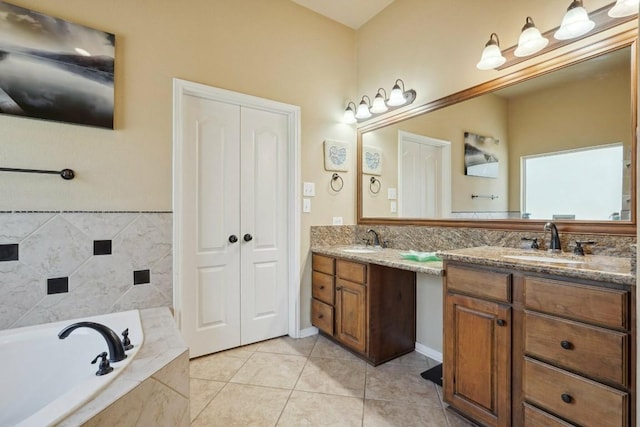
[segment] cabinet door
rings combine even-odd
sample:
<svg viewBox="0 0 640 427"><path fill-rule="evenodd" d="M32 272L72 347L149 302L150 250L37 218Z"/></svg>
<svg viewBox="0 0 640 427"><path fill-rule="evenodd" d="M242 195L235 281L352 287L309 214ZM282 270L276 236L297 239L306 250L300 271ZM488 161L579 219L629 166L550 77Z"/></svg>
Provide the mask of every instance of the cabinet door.
<svg viewBox="0 0 640 427"><path fill-rule="evenodd" d="M466 296L448 293L445 302L445 312L443 382L445 400L460 411L488 426L510 426L511 408L510 394L511 382L511 308L497 303Z"/></svg>
<svg viewBox="0 0 640 427"><path fill-rule="evenodd" d="M344 344L357 351L363 353L366 351L366 324L367 320L366 311L366 287L365 285L352 282L337 278L336 283L335 320L335 338Z"/></svg>

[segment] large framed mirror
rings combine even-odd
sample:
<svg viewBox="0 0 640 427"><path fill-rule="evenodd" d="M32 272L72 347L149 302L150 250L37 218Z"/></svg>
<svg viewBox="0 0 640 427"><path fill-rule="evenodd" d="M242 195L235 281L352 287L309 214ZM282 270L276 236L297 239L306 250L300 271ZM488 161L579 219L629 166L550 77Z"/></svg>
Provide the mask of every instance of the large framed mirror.
<svg viewBox="0 0 640 427"><path fill-rule="evenodd" d="M544 223L552 219L564 232L636 235L636 200L637 50L637 32L635 28L547 61L457 93L358 129L357 211L359 224L400 224L488 228L511 230L541 230Z"/></svg>

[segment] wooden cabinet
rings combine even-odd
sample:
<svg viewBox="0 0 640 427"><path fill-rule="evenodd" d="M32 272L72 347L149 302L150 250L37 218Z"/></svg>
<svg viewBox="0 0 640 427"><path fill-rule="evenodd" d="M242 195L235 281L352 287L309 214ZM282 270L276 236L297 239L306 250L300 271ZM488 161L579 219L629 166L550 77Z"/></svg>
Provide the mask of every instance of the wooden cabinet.
<svg viewBox="0 0 640 427"><path fill-rule="evenodd" d="M477 421L489 426L509 426L511 418L511 308L508 303L510 292L510 275L475 269L471 270L455 266L447 268L446 281L443 380L445 400L454 407Z"/></svg>
<svg viewBox="0 0 640 427"><path fill-rule="evenodd" d="M330 257L313 253L312 258L312 323L325 335L362 357L374 366L415 350L415 327L416 281L414 272L372 264L361 263L339 258Z"/></svg>
<svg viewBox="0 0 640 427"><path fill-rule="evenodd" d="M576 426L635 426L635 288L628 286L454 262L446 260L443 387L445 401L458 411L485 426Z"/></svg>

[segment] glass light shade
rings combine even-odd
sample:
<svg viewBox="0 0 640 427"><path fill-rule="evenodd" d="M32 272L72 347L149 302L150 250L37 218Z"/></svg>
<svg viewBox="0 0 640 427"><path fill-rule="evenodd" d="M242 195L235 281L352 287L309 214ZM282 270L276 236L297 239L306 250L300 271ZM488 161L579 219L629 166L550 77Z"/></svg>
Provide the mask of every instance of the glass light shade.
<svg viewBox="0 0 640 427"><path fill-rule="evenodd" d="M608 16L615 18L619 18L629 16L638 13L640 1L638 0L617 0L616 4L608 11Z"/></svg>
<svg viewBox="0 0 640 427"><path fill-rule="evenodd" d="M574 1L563 18L561 25L554 35L557 40L565 40L575 38L583 35L594 29L595 23L591 21L585 8L581 6L581 2Z"/></svg>
<svg viewBox="0 0 640 427"><path fill-rule="evenodd" d="M386 112L388 108L383 97L379 92L375 97L371 108L371 113L378 114Z"/></svg>
<svg viewBox="0 0 640 427"><path fill-rule="evenodd" d="M496 68L505 63L506 59L502 55L500 49L498 45L493 43L489 43L484 49L482 53L480 61L477 63L476 67L481 70L488 70Z"/></svg>
<svg viewBox="0 0 640 427"><path fill-rule="evenodd" d="M540 51L548 44L549 40L543 37L538 29L534 27L529 27L522 31L519 40L518 45L513 54L518 57L523 57L528 56Z"/></svg>
<svg viewBox="0 0 640 427"><path fill-rule="evenodd" d="M357 119L366 119L371 117L371 112L369 111L369 107L366 101L362 100L359 105L356 112L355 117Z"/></svg>
<svg viewBox="0 0 640 427"><path fill-rule="evenodd" d="M389 100L387 101L387 105L392 106L399 106L404 105L407 101L402 90L398 84L395 84L390 93Z"/></svg>
<svg viewBox="0 0 640 427"><path fill-rule="evenodd" d="M350 105L345 109L343 121L348 124L353 124L357 121L353 110Z"/></svg>

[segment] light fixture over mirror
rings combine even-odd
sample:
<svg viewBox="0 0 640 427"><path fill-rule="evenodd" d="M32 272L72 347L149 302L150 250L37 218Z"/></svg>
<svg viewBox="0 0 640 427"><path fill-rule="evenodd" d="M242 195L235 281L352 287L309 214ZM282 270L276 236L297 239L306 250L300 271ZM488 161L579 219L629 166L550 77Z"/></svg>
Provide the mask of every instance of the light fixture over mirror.
<svg viewBox="0 0 640 427"><path fill-rule="evenodd" d="M518 46L514 53L515 56L522 57L528 56L538 52L548 45L549 40L543 37L540 32L536 27L531 17L527 17L525 25L523 26L521 34L519 38Z"/></svg>
<svg viewBox="0 0 640 427"><path fill-rule="evenodd" d="M386 99L386 90L383 88L379 88L372 103L368 95L364 95L356 109L355 103L349 101L344 113L344 122L350 124L367 120L385 113L410 104L414 102L416 98L416 91L412 89L405 91L404 83L401 79L397 79L391 91L388 99Z"/></svg>
<svg viewBox="0 0 640 427"><path fill-rule="evenodd" d="M562 20L560 28L555 32L554 37L558 40L565 40L577 38L591 31L595 26L595 22L591 21L582 1L583 0L573 0Z"/></svg>
<svg viewBox="0 0 640 427"><path fill-rule="evenodd" d="M379 88L377 94L376 94L371 108L371 112L375 114L381 114L389 110L385 102L386 98L386 92L383 88ZM383 95L381 94L381 90L385 94Z"/></svg>
<svg viewBox="0 0 640 427"><path fill-rule="evenodd" d="M489 41L485 45L485 47L482 53L480 61L477 63L476 67L481 70L488 70L496 68L502 65L506 60L502 54L500 48L499 39L497 33L491 33Z"/></svg>
<svg viewBox="0 0 640 427"><path fill-rule="evenodd" d="M371 117L372 115L370 111L370 98L366 95L364 95L361 100L360 104L358 106L355 116L356 119L361 120L367 119ZM365 98L367 99L365 102Z"/></svg>
<svg viewBox="0 0 640 427"><path fill-rule="evenodd" d="M640 0L617 0L615 5L609 10L608 15L614 18L619 18L633 15L638 13L639 9Z"/></svg>
<svg viewBox="0 0 640 427"><path fill-rule="evenodd" d="M354 102L350 101L347 106L344 113L343 121L348 124L352 124L356 123L355 111L353 111L357 108ZM353 108L350 107L353 105Z"/></svg>

